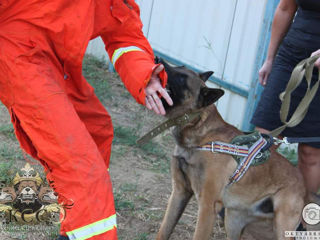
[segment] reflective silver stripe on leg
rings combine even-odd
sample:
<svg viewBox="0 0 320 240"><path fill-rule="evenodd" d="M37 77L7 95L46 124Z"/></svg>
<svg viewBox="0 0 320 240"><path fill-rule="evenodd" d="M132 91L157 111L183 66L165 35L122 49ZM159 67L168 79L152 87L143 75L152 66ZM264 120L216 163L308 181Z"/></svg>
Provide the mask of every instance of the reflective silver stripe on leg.
<svg viewBox="0 0 320 240"><path fill-rule="evenodd" d="M84 240L92 237L106 232L112 230L117 227L116 220L116 213L108 218L98 221L77 229L67 232L66 233L68 236L70 240Z"/></svg>

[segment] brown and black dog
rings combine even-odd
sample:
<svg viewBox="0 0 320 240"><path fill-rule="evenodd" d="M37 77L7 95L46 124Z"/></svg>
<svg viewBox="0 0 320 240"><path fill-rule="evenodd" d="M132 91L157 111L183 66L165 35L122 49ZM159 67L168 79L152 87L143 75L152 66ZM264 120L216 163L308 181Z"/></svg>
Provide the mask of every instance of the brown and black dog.
<svg viewBox="0 0 320 240"><path fill-rule="evenodd" d="M166 109L168 118L176 117L188 111L201 111L200 119L181 127L175 127L173 133L176 143L171 166L172 182L173 188L164 218L157 236L157 240L167 240L170 236L191 197L195 195L199 206L196 228L193 240L209 240L213 228L217 213L224 205L225 209L225 226L229 240L239 240L244 228L249 224L256 221L273 221L275 239L285 239L285 231L295 231L300 222L302 210L304 206L306 193L302 177L298 169L293 166L283 157L276 152L274 147L271 148L271 155L268 161L262 165L251 167L245 175L239 182L227 187L229 178L238 166L232 155L222 154L214 154L208 151L200 151L194 148L213 141L219 141L228 143L235 137L243 134L238 129L224 121L213 104L224 94L223 90L206 87L205 82L213 72L198 74L184 67L174 67L162 61L168 74L168 82L167 89L174 103L172 107L163 102Z"/></svg>

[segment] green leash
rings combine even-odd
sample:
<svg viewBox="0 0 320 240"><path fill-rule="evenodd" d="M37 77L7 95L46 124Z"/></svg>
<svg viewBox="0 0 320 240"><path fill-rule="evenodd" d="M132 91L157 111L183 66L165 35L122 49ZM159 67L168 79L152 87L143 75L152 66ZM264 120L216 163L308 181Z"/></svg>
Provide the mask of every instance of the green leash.
<svg viewBox="0 0 320 240"><path fill-rule="evenodd" d="M269 134L274 137L280 135L283 130L287 127L294 127L300 123L304 118L308 110L310 104L318 90L320 81L320 69L319 74L317 82L311 87L311 82L313 70L315 66L314 65L316 61L320 56L314 56L309 58L302 60L294 69L291 75L290 79L284 92L282 92L279 96L282 102L280 113L280 118L283 125L272 131ZM291 99L291 94L300 84L305 76L308 86L308 87L305 95L296 109L291 118L287 121Z"/></svg>

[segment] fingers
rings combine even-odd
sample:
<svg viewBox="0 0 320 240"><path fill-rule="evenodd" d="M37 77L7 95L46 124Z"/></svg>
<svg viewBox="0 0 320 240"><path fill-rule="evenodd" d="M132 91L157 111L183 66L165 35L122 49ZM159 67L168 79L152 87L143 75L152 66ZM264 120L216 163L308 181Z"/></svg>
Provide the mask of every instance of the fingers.
<svg viewBox="0 0 320 240"><path fill-rule="evenodd" d="M158 95L158 92L166 100L169 105L173 105L173 102L171 98L167 92L164 88L160 88L159 91L156 91L146 96L146 107L150 110L152 110L157 114L165 115L166 113L161 100Z"/></svg>
<svg viewBox="0 0 320 240"><path fill-rule="evenodd" d="M164 66L161 64L158 66L153 70L152 77L157 77L160 72L164 70Z"/></svg>
<svg viewBox="0 0 320 240"><path fill-rule="evenodd" d="M149 102L148 98L147 96L145 100L146 104L146 107L150 110L152 110L152 107L150 103Z"/></svg>
<svg viewBox="0 0 320 240"><path fill-rule="evenodd" d="M149 110L153 110L156 114L160 114L164 115L165 113L165 111L162 105L161 101L158 96L155 97L154 95L150 95L146 97L146 106ZM159 100L161 105L160 107L159 105Z"/></svg>
<svg viewBox="0 0 320 240"><path fill-rule="evenodd" d="M311 56L312 57L316 55L320 55L320 49L318 49L318 50L312 53Z"/></svg>
<svg viewBox="0 0 320 240"><path fill-rule="evenodd" d="M318 50L312 53L311 55L312 57L318 55L320 55L320 49L318 49ZM319 68L320 70L320 59L319 57L315 63L315 66Z"/></svg>
<svg viewBox="0 0 320 240"><path fill-rule="evenodd" d="M160 95L165 99L167 103L171 106L173 105L173 102L167 91L163 88L162 87L159 91Z"/></svg>
<svg viewBox="0 0 320 240"><path fill-rule="evenodd" d="M268 78L270 73L272 69L273 60L269 60L271 59L267 60L266 60L262 66L259 71L259 81L262 86L265 86L267 83Z"/></svg>
<svg viewBox="0 0 320 240"><path fill-rule="evenodd" d="M262 83L263 86L266 86L269 75L270 74L265 73Z"/></svg>
<svg viewBox="0 0 320 240"><path fill-rule="evenodd" d="M154 69L150 80L146 88L145 87L146 97L146 107L151 110L158 114L165 115L166 113L161 100L160 97L163 97L165 100L169 105L173 105L173 102L171 98L165 89L165 88L162 87L161 82L158 76L158 74L164 70L164 66L161 64Z"/></svg>
<svg viewBox="0 0 320 240"><path fill-rule="evenodd" d="M319 57L315 63L315 66L319 68L320 70L320 59Z"/></svg>
<svg viewBox="0 0 320 240"><path fill-rule="evenodd" d="M152 97L155 103L155 105L154 109L157 114L165 115L166 113L162 103L160 99L157 94L158 93L156 93L152 95Z"/></svg>
<svg viewBox="0 0 320 240"><path fill-rule="evenodd" d="M259 72L259 81L262 86L263 84L264 75L260 70Z"/></svg>
<svg viewBox="0 0 320 240"><path fill-rule="evenodd" d="M268 75L265 71L260 71L259 74L259 81L262 86L265 86L267 81Z"/></svg>

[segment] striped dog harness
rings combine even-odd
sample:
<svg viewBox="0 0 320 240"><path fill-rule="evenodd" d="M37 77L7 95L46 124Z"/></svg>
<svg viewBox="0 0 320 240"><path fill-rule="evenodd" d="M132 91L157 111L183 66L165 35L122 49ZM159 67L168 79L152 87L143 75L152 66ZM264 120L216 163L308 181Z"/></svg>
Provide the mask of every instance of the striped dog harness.
<svg viewBox="0 0 320 240"><path fill-rule="evenodd" d="M268 150L261 151L268 143L266 139L258 132L254 132L247 135L241 135L234 138L230 143L226 143L218 141L208 143L195 149L205 151L210 151L214 153L223 153L227 154L232 155L238 164L236 169L230 178L228 185L232 184L239 181L244 175L246 173L250 166L254 166L259 165L267 161L270 155L270 151Z"/></svg>

